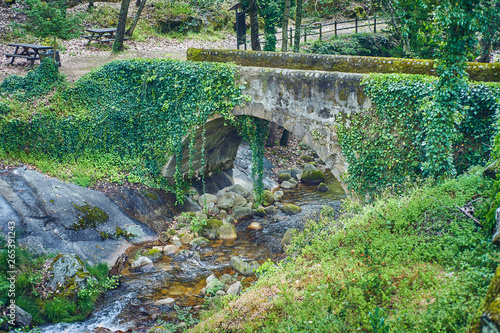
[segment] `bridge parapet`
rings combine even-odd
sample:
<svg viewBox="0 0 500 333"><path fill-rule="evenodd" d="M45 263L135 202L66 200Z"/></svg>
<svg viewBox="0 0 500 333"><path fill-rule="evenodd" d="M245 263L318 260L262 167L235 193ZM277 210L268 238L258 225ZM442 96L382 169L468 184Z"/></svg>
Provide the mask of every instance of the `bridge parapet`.
<svg viewBox="0 0 500 333"><path fill-rule="evenodd" d="M190 48L187 52L187 59L195 61L226 62L232 62L242 66L251 66L308 70L333 71L351 73L398 73L432 75L436 75L435 61L430 59L416 59L396 58L353 56L288 53L257 51L235 50L205 49L198 49ZM471 79L475 81L500 82L500 63L467 63L467 71Z"/></svg>

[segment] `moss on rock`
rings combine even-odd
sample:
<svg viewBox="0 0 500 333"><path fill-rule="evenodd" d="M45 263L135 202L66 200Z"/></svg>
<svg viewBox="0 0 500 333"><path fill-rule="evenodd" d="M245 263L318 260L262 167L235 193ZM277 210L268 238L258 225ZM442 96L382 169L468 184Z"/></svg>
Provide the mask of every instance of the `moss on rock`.
<svg viewBox="0 0 500 333"><path fill-rule="evenodd" d="M310 184L318 184L324 181L326 177L325 177L324 173L320 170L311 170L309 171L304 171L302 175L301 181Z"/></svg>

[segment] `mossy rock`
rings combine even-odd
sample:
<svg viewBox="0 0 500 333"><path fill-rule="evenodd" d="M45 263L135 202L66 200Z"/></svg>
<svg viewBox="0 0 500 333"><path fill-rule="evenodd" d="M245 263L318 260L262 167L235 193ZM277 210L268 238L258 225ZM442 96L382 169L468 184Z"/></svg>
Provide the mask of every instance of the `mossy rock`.
<svg viewBox="0 0 500 333"><path fill-rule="evenodd" d="M254 214L254 210L248 207L234 207L233 210L233 215L235 219L240 220L251 218Z"/></svg>
<svg viewBox="0 0 500 333"><path fill-rule="evenodd" d="M315 159L312 156L308 155L303 155L300 157L300 161L301 160L307 163L307 162L311 162Z"/></svg>
<svg viewBox="0 0 500 333"><path fill-rule="evenodd" d="M259 264L255 261L249 262L251 263L245 262L240 258L236 256L235 256L231 258L230 262L230 266L237 272L243 275L248 276L254 275L254 271L259 267Z"/></svg>
<svg viewBox="0 0 500 333"><path fill-rule="evenodd" d="M210 243L210 241L204 237L198 237L194 239L189 243L189 245L194 246L205 247L209 245Z"/></svg>
<svg viewBox="0 0 500 333"><path fill-rule="evenodd" d="M217 236L217 232L219 228L223 223L223 222L217 219L211 219L206 222L206 224L202 230L202 235L207 238L210 239L215 239Z"/></svg>
<svg viewBox="0 0 500 333"><path fill-rule="evenodd" d="M304 172L308 171L312 171L317 170L317 168L314 162L311 162L304 165L304 170L303 170Z"/></svg>
<svg viewBox="0 0 500 333"><path fill-rule="evenodd" d="M256 216L263 217L267 216L267 214L264 208L264 207L261 206L257 208L255 214Z"/></svg>
<svg viewBox="0 0 500 333"><path fill-rule="evenodd" d="M325 192L329 190L329 189L325 183L323 182L322 182L318 185L317 189L318 191L322 191Z"/></svg>
<svg viewBox="0 0 500 333"><path fill-rule="evenodd" d="M481 307L479 309L475 320L472 324L469 332L479 333L480 332L500 332L500 265L496 270L495 275L491 281L484 300Z"/></svg>
<svg viewBox="0 0 500 333"><path fill-rule="evenodd" d="M225 240L233 240L237 239L237 235L236 230L233 224L224 224L220 226L217 233L219 238Z"/></svg>
<svg viewBox="0 0 500 333"><path fill-rule="evenodd" d="M268 206L273 204L275 201L274 195L271 191L267 190L264 190L264 200L263 202L264 206Z"/></svg>
<svg viewBox="0 0 500 333"><path fill-rule="evenodd" d="M301 181L308 184L318 184L324 181L326 177L325 177L324 173L320 170L311 170L309 171L304 171L302 175Z"/></svg>
<svg viewBox="0 0 500 333"><path fill-rule="evenodd" d="M294 232L298 231L296 230L298 229L292 228L286 231L281 241L281 243L283 250L287 250L286 249L291 243L293 236Z"/></svg>
<svg viewBox="0 0 500 333"><path fill-rule="evenodd" d="M52 259L48 259L47 263L49 263L48 270L51 275L47 286L61 295L65 295L71 297L77 294L79 290L85 287L90 280L94 279L86 268L84 263L78 255L74 254L59 254Z"/></svg>
<svg viewBox="0 0 500 333"><path fill-rule="evenodd" d="M280 207L280 208L282 212L289 215L293 215L298 213L301 212L301 207L298 206L293 204L286 204Z"/></svg>
<svg viewBox="0 0 500 333"><path fill-rule="evenodd" d="M156 249L150 249L146 251L145 250L144 256L145 256L151 260L152 262L156 262L162 258L162 253L160 250Z"/></svg>
<svg viewBox="0 0 500 333"><path fill-rule="evenodd" d="M278 174L278 182L281 183L281 182L286 181L292 178L291 174L289 172L287 173L282 173Z"/></svg>

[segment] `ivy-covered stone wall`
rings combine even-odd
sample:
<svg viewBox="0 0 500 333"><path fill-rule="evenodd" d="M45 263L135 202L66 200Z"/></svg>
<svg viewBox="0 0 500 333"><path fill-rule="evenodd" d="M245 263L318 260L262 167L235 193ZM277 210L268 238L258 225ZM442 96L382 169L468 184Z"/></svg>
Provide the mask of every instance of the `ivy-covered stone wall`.
<svg viewBox="0 0 500 333"><path fill-rule="evenodd" d="M330 55L306 54L239 50L211 50L189 48L187 52L187 59L195 61L224 62L232 62L242 66L249 66L294 69L308 70L331 71L354 73L398 73L411 74L436 75L435 61L427 59L412 59L356 56ZM467 71L471 79L475 81L500 82L500 63L489 64L479 63L467 63Z"/></svg>

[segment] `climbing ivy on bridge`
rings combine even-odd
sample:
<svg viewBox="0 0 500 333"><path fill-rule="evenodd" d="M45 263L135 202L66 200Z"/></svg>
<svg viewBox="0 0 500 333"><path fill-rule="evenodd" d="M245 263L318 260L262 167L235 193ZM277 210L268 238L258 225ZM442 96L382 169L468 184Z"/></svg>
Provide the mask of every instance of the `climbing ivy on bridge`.
<svg viewBox="0 0 500 333"><path fill-rule="evenodd" d="M431 125L426 114L435 97L438 79L429 76L398 74L379 74L367 76L362 83L365 92L370 98L374 106L369 113L346 116L339 120L338 139L349 166L347 181L349 188L363 198L367 194L375 194L390 186L397 191L402 189L406 181L429 175L422 173L424 164L431 159L426 146ZM483 165L488 162L491 151L491 140L495 132L494 128L495 116L500 108L500 83L468 83L458 94L458 112L453 123L453 134L451 138L452 163L460 175L472 165Z"/></svg>
<svg viewBox="0 0 500 333"><path fill-rule="evenodd" d="M182 147L183 138L189 137L190 171L191 176L194 151L195 128L203 127L209 118L218 114L237 126L251 143L253 148L256 180L261 185L262 178L262 156L260 122L252 117L235 118L230 111L244 99L240 87L235 85L236 67L228 64L202 62L198 63L160 59L134 59L108 63L79 79L74 85L57 89L48 98L48 106L39 108L31 114L28 105L22 114L8 111L0 118L0 150L12 154L26 153L30 155L45 156L60 161L77 161L82 156L101 156L108 155L132 167L128 179L141 182L149 186L164 188L175 192L178 201L182 202L184 181L181 173ZM175 187L170 187L160 173L170 156L176 156ZM12 85L0 87L5 105L9 105L21 89L11 89ZM256 185L257 197L261 196L262 186ZM46 69L43 64L34 72ZM202 153L202 166L206 160ZM8 82L18 82L18 78Z"/></svg>

